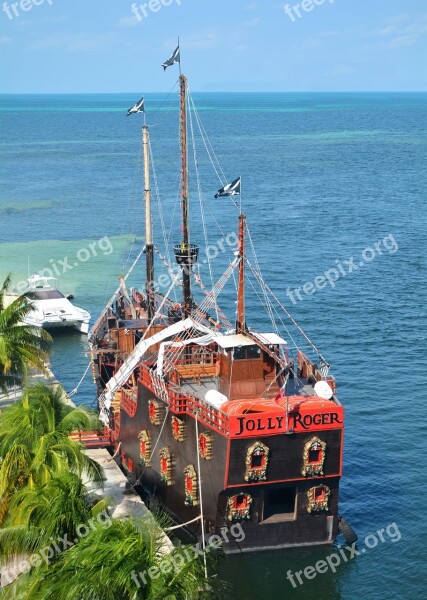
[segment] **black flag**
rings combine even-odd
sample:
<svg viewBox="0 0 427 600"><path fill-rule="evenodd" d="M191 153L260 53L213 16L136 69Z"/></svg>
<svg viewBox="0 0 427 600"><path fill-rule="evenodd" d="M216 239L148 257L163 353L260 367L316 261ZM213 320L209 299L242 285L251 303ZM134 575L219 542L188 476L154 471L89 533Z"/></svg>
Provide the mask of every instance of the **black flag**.
<svg viewBox="0 0 427 600"><path fill-rule="evenodd" d="M241 183L241 177L238 178L232 182L226 185L222 188L215 194L215 198L221 197L228 196L240 195Z"/></svg>
<svg viewBox="0 0 427 600"><path fill-rule="evenodd" d="M141 98L136 104L129 109L127 114L126 116L137 113L144 113L145 111L144 102L144 98Z"/></svg>
<svg viewBox="0 0 427 600"><path fill-rule="evenodd" d="M170 58L162 64L162 66L165 70L170 66L171 66L176 63L180 63L180 47L178 46Z"/></svg>

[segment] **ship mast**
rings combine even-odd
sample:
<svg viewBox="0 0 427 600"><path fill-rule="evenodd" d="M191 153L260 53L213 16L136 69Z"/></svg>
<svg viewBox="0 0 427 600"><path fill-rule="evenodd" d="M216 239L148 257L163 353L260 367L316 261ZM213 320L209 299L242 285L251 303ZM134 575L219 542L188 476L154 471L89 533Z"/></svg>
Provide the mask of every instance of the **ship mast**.
<svg viewBox="0 0 427 600"><path fill-rule="evenodd" d="M179 78L180 84L180 131L181 151L182 215L182 240L180 244L175 246L174 250L177 262L181 266L183 274L183 317L186 318L190 315L193 304L191 288L191 268L197 262L199 247L190 243L189 232L189 198L188 175L188 156L187 133L187 78L181 74Z"/></svg>
<svg viewBox="0 0 427 600"><path fill-rule="evenodd" d="M155 313L155 309L153 292L154 288L154 249L152 237L151 206L150 170L149 155L149 132L148 127L145 123L142 129L144 161L144 185L145 207L145 230L146 244L145 248L146 256L146 284L147 306L147 311L148 321L151 322Z"/></svg>
<svg viewBox="0 0 427 600"><path fill-rule="evenodd" d="M240 213L239 218L239 248L238 246L239 264L238 289L237 311L236 328L236 333L245 332L247 331L245 312L245 236L246 216L242 213Z"/></svg>

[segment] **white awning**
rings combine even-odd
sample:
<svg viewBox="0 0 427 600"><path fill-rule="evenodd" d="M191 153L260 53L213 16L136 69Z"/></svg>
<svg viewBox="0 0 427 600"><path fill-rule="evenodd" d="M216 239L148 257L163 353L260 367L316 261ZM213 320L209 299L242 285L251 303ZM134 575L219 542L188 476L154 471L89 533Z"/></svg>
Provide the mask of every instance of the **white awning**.
<svg viewBox="0 0 427 600"><path fill-rule="evenodd" d="M197 345L206 346L210 344L214 341L212 334L208 334L201 337L184 340L176 342L170 341L160 343L160 348L158 353L157 362L157 373L160 377L163 376L163 371L164 357L166 348L182 348L188 345L193 344Z"/></svg>
<svg viewBox="0 0 427 600"><path fill-rule="evenodd" d="M150 347L167 339L173 336L181 334L185 331L198 331L205 334L212 334L211 330L203 325L195 322L192 318L188 318L172 325L158 332L149 338L141 339L117 372L107 383L104 392L104 404L109 410L115 393L126 382L144 355Z"/></svg>
<svg viewBox="0 0 427 600"><path fill-rule="evenodd" d="M235 347L256 345L256 341L253 339L248 337L243 334L231 334L233 335L217 336L214 339L218 346L224 349L235 348ZM260 334L251 332L252 335L265 345L285 345L288 343L275 333L264 333Z"/></svg>
<svg viewBox="0 0 427 600"><path fill-rule="evenodd" d="M253 335L257 338L263 343L269 345L287 345L287 342L278 335L275 333L253 333Z"/></svg>

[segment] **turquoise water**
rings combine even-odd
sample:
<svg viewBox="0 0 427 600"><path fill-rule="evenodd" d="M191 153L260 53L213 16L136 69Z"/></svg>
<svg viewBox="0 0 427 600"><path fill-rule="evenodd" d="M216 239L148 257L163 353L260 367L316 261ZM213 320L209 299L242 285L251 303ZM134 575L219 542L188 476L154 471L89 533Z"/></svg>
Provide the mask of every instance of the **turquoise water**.
<svg viewBox="0 0 427 600"><path fill-rule="evenodd" d="M359 596L372 600L426 598L427 580L424 558L426 471L423 449L425 437L425 304L425 263L427 220L425 215L427 139L427 94L193 94L203 122L229 181L241 174L244 206L265 279L331 362L346 413L345 469L341 489L341 511L360 535L359 556L293 588L285 573L303 570L332 553L324 547L231 557L220 564L220 575L230 583L230 597L246 599L293 598L327 600L351 600ZM123 116L136 99L127 95L3 96L0 102L0 276L12 271L16 282L26 276L29 261L31 271L62 266L66 256L72 268L60 274L61 289L75 294L77 302L97 313L117 284L117 278L142 245L143 220L141 171L138 167L141 118ZM179 237L177 118L176 97L151 94L146 101L167 233L172 230L171 243ZM220 238L215 221L226 235L235 229L236 213L229 201L212 199L220 185L197 139L204 204L211 243ZM79 334L56 337L52 362L56 374L68 390L75 388L87 363L84 339ZM346 265L346 273L337 281L294 303L286 294L339 265ZM263 329L268 322L250 285L248 291L248 321ZM90 404L95 394L88 376L75 400ZM192 237L203 245L195 192ZM383 543L376 532L395 523L401 538L386 536ZM226 288L221 302L225 309L234 310L234 292ZM213 264L216 276L231 254L223 254ZM153 225L160 249L164 247L158 216ZM377 547L366 548L364 538L376 534ZM92 242L97 253L85 261L76 261L77 256L86 258ZM357 269L349 273L346 262L353 256ZM139 269L131 282L143 282L144 271Z"/></svg>

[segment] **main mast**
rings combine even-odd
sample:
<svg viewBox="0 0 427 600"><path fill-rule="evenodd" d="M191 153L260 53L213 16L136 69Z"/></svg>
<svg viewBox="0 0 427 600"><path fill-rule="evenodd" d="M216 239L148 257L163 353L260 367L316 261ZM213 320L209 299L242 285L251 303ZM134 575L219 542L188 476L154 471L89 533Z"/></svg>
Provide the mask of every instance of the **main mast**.
<svg viewBox="0 0 427 600"><path fill-rule="evenodd" d="M246 216L242 213L239 214L239 245L238 249L239 261L238 290L237 310L236 329L236 333L247 331L245 312L245 236Z"/></svg>
<svg viewBox="0 0 427 600"><path fill-rule="evenodd" d="M146 284L147 306L147 315L150 323L155 313L154 293L154 249L152 235L151 206L150 168L149 157L149 133L148 126L144 125L142 130L143 138L144 168L144 185L145 207L145 216L146 258Z"/></svg>
<svg viewBox="0 0 427 600"><path fill-rule="evenodd" d="M174 250L177 262L181 266L183 274L183 315L185 319L190 315L193 304L191 288L191 268L197 262L199 247L190 243L189 230L189 198L188 175L188 156L187 133L187 80L185 76L181 74L179 79L180 81L180 131L181 151L182 215L182 240L180 244L175 246Z"/></svg>

